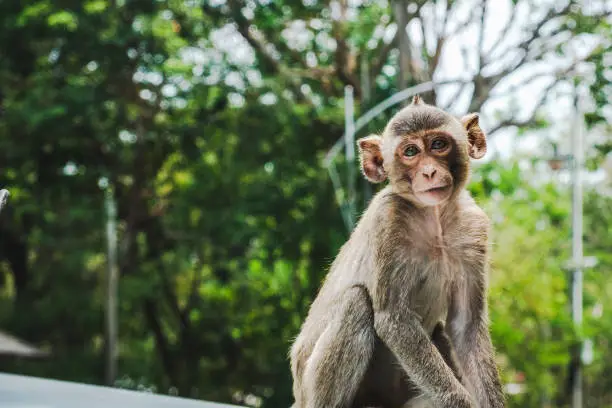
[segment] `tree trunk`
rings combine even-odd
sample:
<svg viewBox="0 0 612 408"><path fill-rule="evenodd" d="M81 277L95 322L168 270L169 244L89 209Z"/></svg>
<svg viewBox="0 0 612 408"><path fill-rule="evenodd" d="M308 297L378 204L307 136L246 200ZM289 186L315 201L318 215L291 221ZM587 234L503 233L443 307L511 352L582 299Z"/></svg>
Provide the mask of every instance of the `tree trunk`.
<svg viewBox="0 0 612 408"><path fill-rule="evenodd" d="M410 41L406 32L406 27L408 23L408 0L396 0L393 5L393 12L398 28L399 69L397 77L397 87L399 91L408 87L411 76L411 58Z"/></svg>

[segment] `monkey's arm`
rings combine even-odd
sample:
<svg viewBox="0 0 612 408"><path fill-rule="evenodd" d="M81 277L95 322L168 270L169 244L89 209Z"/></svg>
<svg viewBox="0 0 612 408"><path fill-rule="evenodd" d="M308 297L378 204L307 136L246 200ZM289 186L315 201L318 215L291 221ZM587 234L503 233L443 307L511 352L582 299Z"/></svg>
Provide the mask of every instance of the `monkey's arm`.
<svg viewBox="0 0 612 408"><path fill-rule="evenodd" d="M420 318L415 313L406 313L401 320L395 315L384 310L375 312L374 324L377 334L392 352L415 385L429 395L440 407L449 408L472 408L473 404L470 395L455 376L452 369L448 366L422 326Z"/></svg>
<svg viewBox="0 0 612 408"><path fill-rule="evenodd" d="M294 395L296 399L295 408L341 408L351 406L374 352L376 338L373 328L373 315L371 298L363 285L354 285L341 294L334 316L317 340L312 350L305 354L303 342L309 335L308 331L301 334L292 350L292 369L294 377Z"/></svg>
<svg viewBox="0 0 612 408"><path fill-rule="evenodd" d="M487 311L485 286L482 280L477 286L467 291L469 298L458 297L451 311L450 320L450 336L456 349L458 358L461 364L465 379L472 394L481 408L505 408L505 401L500 379L494 358L494 351L489 332L488 315Z"/></svg>

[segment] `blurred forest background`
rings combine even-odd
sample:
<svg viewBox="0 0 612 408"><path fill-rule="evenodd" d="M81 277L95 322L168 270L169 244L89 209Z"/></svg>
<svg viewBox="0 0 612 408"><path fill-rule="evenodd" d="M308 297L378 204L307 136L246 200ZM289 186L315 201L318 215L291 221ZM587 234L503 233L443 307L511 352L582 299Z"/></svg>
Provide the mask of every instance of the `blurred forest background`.
<svg viewBox="0 0 612 408"><path fill-rule="evenodd" d="M593 340L593 355L585 369L585 402L588 407L612 407L612 159L612 47L611 5L609 1L456 0L416 1L394 0L7 0L0 2L0 90L3 102L0 123L0 186L12 192L0 219L0 328L52 352L45 360L0 360L1 370L97 384L105 383L106 188L113 187L118 209L119 253L119 353L117 386L265 407L287 407L292 400L287 351L331 261L347 235L331 182L321 160L343 132L343 87L354 86L358 115L404 87L433 79L449 83L421 96L458 115L479 110L492 147L486 161L476 163L470 189L493 220L493 263L490 282L491 329L511 407L568 406L570 349L578 335ZM600 263L585 272L584 326L581 334L572 328L566 262L571 256L571 194L567 167L553 171L547 164L554 151L567 155L574 117L573 90L576 85L588 88L587 184L585 188L585 255L596 256ZM361 133L380 130L393 111L388 111ZM359 181L361 197L368 187Z"/></svg>

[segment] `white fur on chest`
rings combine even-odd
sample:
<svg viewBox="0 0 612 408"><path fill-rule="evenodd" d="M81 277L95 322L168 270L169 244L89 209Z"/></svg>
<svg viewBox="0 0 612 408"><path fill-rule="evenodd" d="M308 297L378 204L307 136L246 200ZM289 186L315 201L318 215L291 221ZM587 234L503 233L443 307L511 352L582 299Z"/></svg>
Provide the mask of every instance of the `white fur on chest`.
<svg viewBox="0 0 612 408"><path fill-rule="evenodd" d="M426 280L418 296L421 300L421 304L420 311L423 318L423 327L430 333L439 321L446 321L451 303L451 291L457 284L456 279L463 279L463 269L460 263L451 264L446 258L443 262L435 262L430 266ZM427 301L428 307L423 306Z"/></svg>
<svg viewBox="0 0 612 408"><path fill-rule="evenodd" d="M419 276L415 278L416 290L412 295L412 308L422 317L425 330L430 333L438 322L447 320L451 302L458 300L460 304L465 303L461 301L467 296L466 291L470 281L469 271L473 270L469 256L465 256L462 246L446 245L447 238L443 234L440 240L428 239L426 245L421 245L411 248L410 252L413 258L417 260L417 265L412 271ZM462 308L454 321L456 325L461 326L470 318L467 308ZM465 240L470 240L470 231L466 231ZM455 291L454 296L459 296L461 299L452 299Z"/></svg>

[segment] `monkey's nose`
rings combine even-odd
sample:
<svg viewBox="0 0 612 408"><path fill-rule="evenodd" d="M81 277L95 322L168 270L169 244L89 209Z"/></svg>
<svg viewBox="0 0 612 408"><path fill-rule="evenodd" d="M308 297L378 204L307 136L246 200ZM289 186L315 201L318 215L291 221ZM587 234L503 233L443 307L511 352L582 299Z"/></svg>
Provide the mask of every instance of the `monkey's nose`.
<svg viewBox="0 0 612 408"><path fill-rule="evenodd" d="M422 172L423 176L428 179L432 179L435 175L436 173L436 169L433 167L427 167L422 170Z"/></svg>

